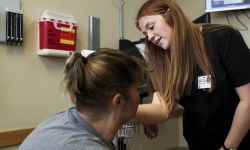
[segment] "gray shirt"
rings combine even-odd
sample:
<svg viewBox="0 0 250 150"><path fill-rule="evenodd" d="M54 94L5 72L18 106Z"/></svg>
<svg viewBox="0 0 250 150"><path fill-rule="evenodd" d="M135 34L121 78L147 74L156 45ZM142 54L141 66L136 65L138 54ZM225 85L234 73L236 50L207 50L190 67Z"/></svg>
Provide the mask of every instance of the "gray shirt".
<svg viewBox="0 0 250 150"><path fill-rule="evenodd" d="M75 108L70 108L49 118L40 124L23 142L19 148L19 150L81 150L116 150L115 146L111 143L106 142L96 131L95 129L91 127L88 123L83 120L78 113Z"/></svg>

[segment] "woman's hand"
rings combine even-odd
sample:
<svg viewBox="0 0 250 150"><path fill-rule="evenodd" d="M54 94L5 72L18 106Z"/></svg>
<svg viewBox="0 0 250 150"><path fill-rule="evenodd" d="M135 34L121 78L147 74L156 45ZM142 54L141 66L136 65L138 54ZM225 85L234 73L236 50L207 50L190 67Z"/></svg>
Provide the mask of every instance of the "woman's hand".
<svg viewBox="0 0 250 150"><path fill-rule="evenodd" d="M153 95L152 104L156 104L161 105L161 103L165 103L164 102L160 96L161 95L157 92L154 92Z"/></svg>
<svg viewBox="0 0 250 150"><path fill-rule="evenodd" d="M143 124L144 130L144 134L148 137L146 138L152 139L157 137L158 133L158 125L156 124Z"/></svg>

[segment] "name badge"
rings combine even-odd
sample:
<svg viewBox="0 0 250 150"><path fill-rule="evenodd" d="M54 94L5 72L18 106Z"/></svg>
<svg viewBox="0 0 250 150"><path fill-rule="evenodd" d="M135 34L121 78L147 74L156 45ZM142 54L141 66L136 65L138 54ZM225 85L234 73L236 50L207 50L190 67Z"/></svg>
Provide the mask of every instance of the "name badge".
<svg viewBox="0 0 250 150"><path fill-rule="evenodd" d="M198 89L206 89L211 88L211 75L207 75L203 76L198 76Z"/></svg>

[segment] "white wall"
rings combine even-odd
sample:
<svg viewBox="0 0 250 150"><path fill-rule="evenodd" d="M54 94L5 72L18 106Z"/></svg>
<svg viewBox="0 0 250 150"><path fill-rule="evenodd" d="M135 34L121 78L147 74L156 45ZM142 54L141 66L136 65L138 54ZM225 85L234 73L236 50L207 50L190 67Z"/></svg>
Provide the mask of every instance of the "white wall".
<svg viewBox="0 0 250 150"><path fill-rule="evenodd" d="M158 125L159 129L159 131L158 135L156 139L148 139L144 134L143 127L141 124L140 128L139 133L135 134L135 136L133 140L133 149L131 150L164 150L168 148L171 148L180 146L179 141L179 121L178 117L174 117L176 118L171 118L167 121L163 123Z"/></svg>

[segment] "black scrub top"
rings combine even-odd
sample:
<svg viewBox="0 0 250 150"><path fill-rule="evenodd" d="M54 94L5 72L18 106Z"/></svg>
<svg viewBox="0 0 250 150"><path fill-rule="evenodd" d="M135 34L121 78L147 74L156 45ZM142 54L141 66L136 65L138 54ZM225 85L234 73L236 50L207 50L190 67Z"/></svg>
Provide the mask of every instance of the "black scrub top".
<svg viewBox="0 0 250 150"><path fill-rule="evenodd" d="M183 122L183 133L191 150L218 150L223 144L230 129L234 114L239 101L239 97L236 93L235 88L241 86L250 82L250 51L240 33L228 26L222 25L217 25L207 24L203 26L203 33L205 46L208 51L209 58L212 64L215 76L215 83L216 89L212 92L210 92L206 89L198 89L198 77L204 75L199 69L195 69L193 83L193 87L191 95L184 95L179 103L184 107ZM240 146L242 150L250 150L250 132L245 137Z"/></svg>

